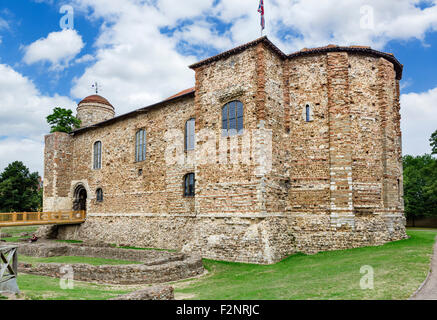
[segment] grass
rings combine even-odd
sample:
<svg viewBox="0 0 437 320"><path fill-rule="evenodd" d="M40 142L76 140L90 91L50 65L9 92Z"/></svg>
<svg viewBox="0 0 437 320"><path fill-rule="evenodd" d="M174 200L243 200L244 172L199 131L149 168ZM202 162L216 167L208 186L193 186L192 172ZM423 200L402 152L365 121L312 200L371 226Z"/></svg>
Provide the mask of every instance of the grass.
<svg viewBox="0 0 437 320"><path fill-rule="evenodd" d="M382 246L360 248L338 251L324 252L313 255L295 254L274 265L256 265L204 260L205 268L210 271L208 275L193 281L176 283L175 293L180 295L202 300L219 299L233 300L240 299L282 300L295 299L334 299L338 300L351 299L407 299L420 285L426 277L429 268L434 240L437 234L437 230L425 231L408 230L409 239L389 243ZM360 285L360 279L364 276L360 272L360 268L365 265L371 265L374 270L374 290L361 290Z"/></svg>
<svg viewBox="0 0 437 320"><path fill-rule="evenodd" d="M62 289L60 285L60 279L50 277L22 274L20 274L18 278L18 285L22 294L23 293L27 298L34 300L105 300L119 295L128 293L132 290L111 286L74 281L74 289Z"/></svg>
<svg viewBox="0 0 437 320"><path fill-rule="evenodd" d="M31 237L29 236L25 237L21 237L19 236L20 234L25 232L29 234L30 235L34 233L35 233L38 228L38 226L20 226L18 227L12 227L0 228L0 233L5 233L13 235L11 236L13 237L3 238L0 240L4 240L7 242L19 242L23 239Z"/></svg>
<svg viewBox="0 0 437 320"><path fill-rule="evenodd" d="M422 230L412 229L408 231L410 238L376 247L368 247L339 251L324 252L313 255L295 254L274 265L256 265L204 260L205 267L210 273L197 279L185 280L174 283L176 296L202 300L215 299L231 300L242 299L259 299L263 300L274 299L282 300L299 299L407 299L420 285L424 280L428 271L434 240L437 234L437 230ZM132 288L103 285L75 281L75 287L71 290L61 290L58 279L43 276L20 274L17 280L21 291L30 299L63 300L103 300L132 291ZM360 280L362 276L359 269L366 264L372 266L375 273L373 290L360 290ZM55 257L51 258L43 258L45 263L49 259L61 259L63 263L76 263L72 261L67 262L70 257ZM83 263L85 257L72 257ZM21 255L19 260L24 262Z"/></svg>
<svg viewBox="0 0 437 320"><path fill-rule="evenodd" d="M61 256L42 258L38 257L34 257L19 255L19 262L34 264L39 263L55 263L72 264L76 264L80 263L94 265L98 266L101 265L114 265L135 264L142 264L142 262L134 261L123 260L109 259L93 257L71 256Z"/></svg>
<svg viewBox="0 0 437 320"><path fill-rule="evenodd" d="M75 244L76 243L83 243L83 241L79 240L54 240L58 242L69 243Z"/></svg>

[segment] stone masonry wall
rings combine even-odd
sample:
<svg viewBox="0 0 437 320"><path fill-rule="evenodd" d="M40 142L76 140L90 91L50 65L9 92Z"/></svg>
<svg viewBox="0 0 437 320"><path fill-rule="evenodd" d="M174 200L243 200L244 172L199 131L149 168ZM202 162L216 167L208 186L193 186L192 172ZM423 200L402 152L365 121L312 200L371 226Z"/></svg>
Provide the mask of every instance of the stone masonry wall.
<svg viewBox="0 0 437 320"><path fill-rule="evenodd" d="M206 258L255 263L273 263L295 252L314 253L320 251L381 244L406 237L403 214L399 85L392 63L382 58L350 52L327 52L286 59L262 43L195 69L195 98L189 96L85 132L72 136L73 155L71 170L63 175L52 163L54 144L49 141L46 146L47 186L51 187L59 175L69 187L62 187L72 203L73 191L77 185L83 185L88 192L87 220L82 226L59 226L58 235L64 239L96 239L111 243L196 252ZM244 104L244 134L225 138L221 132L221 108L234 99ZM183 152L183 136L185 120L196 118L196 151ZM143 127L147 133L147 161L135 163L135 133ZM196 196L189 198L183 196L183 176L194 171L196 178ZM262 171L256 158L260 148L271 147L271 170ZM102 170L92 170L92 147L95 141L102 141ZM256 140L257 130L271 132L271 145L266 137ZM100 203L95 200L96 188L103 188L104 201ZM53 206L45 193L46 208L51 210ZM305 109L310 106L310 121L306 122Z"/></svg>
<svg viewBox="0 0 437 320"><path fill-rule="evenodd" d="M115 114L113 107L101 103L93 102L83 102L78 106L77 111L77 117L81 122L81 127L85 127L97 123L113 118Z"/></svg>
<svg viewBox="0 0 437 320"><path fill-rule="evenodd" d="M58 132L45 136L45 148L44 155L45 159L44 164L44 181L43 198L44 196L43 208L44 212L50 211L71 210L71 199L69 195L71 176L73 169L72 163L73 161L73 138L68 134L60 132Z"/></svg>

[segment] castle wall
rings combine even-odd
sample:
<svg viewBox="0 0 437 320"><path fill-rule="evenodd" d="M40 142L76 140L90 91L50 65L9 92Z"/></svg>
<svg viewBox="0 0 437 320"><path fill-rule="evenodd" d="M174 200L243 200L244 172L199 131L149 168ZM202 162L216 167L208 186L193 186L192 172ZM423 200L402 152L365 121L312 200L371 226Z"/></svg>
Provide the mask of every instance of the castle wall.
<svg viewBox="0 0 437 320"><path fill-rule="evenodd" d="M257 63L256 50L252 48L239 54L200 68L196 70L196 94L195 98L196 118L196 147L198 151L198 160L196 164L196 212L205 214L209 213L258 212L260 208L262 200L259 193L258 179L255 174L256 164L246 157L242 159L243 148L247 148L245 153L250 157L254 152L252 143L253 132L257 127L257 78L256 67ZM221 112L224 105L237 99L243 103L244 113L244 135L222 136Z"/></svg>
<svg viewBox="0 0 437 320"><path fill-rule="evenodd" d="M66 210L71 210L70 202L71 202L69 193L70 187L71 175L73 171L72 160L73 162L73 139L68 133L56 132L45 136L44 163L44 169L43 208L44 212Z"/></svg>
<svg viewBox="0 0 437 320"><path fill-rule="evenodd" d="M59 237L65 239L96 239L111 243L144 247L173 249L200 253L204 258L255 263L273 263L295 252L314 253L320 251L374 245L405 238L401 183L402 177L399 114L399 84L392 64L383 58L343 52L306 55L287 60L260 43L243 51L195 68L195 98L187 97L104 126L74 135L70 147L74 155L70 169L64 169L65 190L70 197L76 185L83 184L88 192L87 220L82 226L64 226L59 228ZM244 134L223 138L221 130L221 109L228 101L239 100L244 104ZM185 120L196 118L196 151L183 152ZM135 163L135 133L142 128L147 131L147 156L144 162ZM183 197L183 176L192 171L196 176L196 197ZM95 141L102 141L102 170L92 170L92 148ZM259 160L260 150L269 148L272 159ZM95 201L96 188L103 188L104 202ZM50 167L55 156L47 152L46 166ZM306 122L305 105L311 106L310 121ZM55 190L51 186L53 179L49 174L48 190ZM49 139L45 149L52 149L54 145Z"/></svg>
<svg viewBox="0 0 437 320"><path fill-rule="evenodd" d="M290 132L286 135L288 155L285 159L289 168L289 189L288 194L289 206L288 211L294 214L310 213L319 214L328 214L330 207L329 203L330 187L329 129L327 61L327 56L310 56L298 58L288 61L289 75L287 90L290 97ZM311 109L311 121L306 123L305 114L307 103Z"/></svg>
<svg viewBox="0 0 437 320"><path fill-rule="evenodd" d="M194 107L192 99L185 99L178 102L172 102L163 108L157 108L122 121L74 136L74 143L75 157L73 161L74 171L72 175L72 184L85 183L88 187L88 201L87 208L89 213L154 213L191 214L194 210L194 199L183 197L182 187L184 175L194 170L190 152L186 153L183 150L185 121L194 116ZM135 162L135 133L141 129L146 129L146 160L141 162ZM102 169L93 170L93 146L96 141L102 141ZM174 139L179 145L177 152L181 157L180 164L173 155L166 156L167 140L171 143ZM97 202L96 197L97 188L102 188L104 195L104 202ZM175 131L175 135L167 137L166 133Z"/></svg>

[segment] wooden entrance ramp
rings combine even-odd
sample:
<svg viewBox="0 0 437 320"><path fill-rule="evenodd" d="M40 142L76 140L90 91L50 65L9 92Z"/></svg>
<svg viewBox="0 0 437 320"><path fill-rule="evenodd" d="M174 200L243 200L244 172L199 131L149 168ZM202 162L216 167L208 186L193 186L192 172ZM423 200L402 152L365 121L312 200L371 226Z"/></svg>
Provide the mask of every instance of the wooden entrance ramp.
<svg viewBox="0 0 437 320"><path fill-rule="evenodd" d="M24 226L33 225L42 225L79 224L85 222L86 216L86 211L61 211L59 212L20 212L0 213L0 227Z"/></svg>

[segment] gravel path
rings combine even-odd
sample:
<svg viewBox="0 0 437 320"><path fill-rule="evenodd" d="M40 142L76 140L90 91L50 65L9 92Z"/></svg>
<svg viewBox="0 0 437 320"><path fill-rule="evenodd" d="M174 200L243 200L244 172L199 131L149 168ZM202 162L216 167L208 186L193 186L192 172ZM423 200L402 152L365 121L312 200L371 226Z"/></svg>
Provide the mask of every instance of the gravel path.
<svg viewBox="0 0 437 320"><path fill-rule="evenodd" d="M434 245L430 271L425 281L422 285L410 298L410 300L437 300L437 241Z"/></svg>

